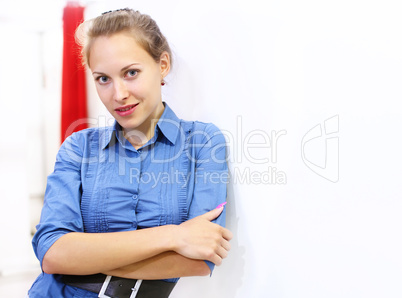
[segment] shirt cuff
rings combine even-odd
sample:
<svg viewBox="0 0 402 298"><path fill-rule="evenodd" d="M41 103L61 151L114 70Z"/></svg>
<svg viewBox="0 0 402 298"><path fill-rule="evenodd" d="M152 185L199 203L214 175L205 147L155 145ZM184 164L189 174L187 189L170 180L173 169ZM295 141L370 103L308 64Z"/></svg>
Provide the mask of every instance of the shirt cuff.
<svg viewBox="0 0 402 298"><path fill-rule="evenodd" d="M203 261L207 264L209 268L211 273L210 274L210 278L212 275L212 273L214 269L215 265L215 264L209 261L205 260Z"/></svg>

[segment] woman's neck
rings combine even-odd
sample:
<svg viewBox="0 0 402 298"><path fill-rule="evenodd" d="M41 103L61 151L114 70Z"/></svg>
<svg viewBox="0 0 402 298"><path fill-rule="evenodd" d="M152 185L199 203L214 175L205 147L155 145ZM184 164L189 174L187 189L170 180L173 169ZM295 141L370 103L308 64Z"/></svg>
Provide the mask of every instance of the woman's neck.
<svg viewBox="0 0 402 298"><path fill-rule="evenodd" d="M161 101L161 105L156 109L155 113L151 114L140 126L135 129L130 129L130 130L123 128L123 134L126 139L130 142L135 149L138 149L147 143L151 139L152 139L155 133L155 127L163 113L165 107Z"/></svg>

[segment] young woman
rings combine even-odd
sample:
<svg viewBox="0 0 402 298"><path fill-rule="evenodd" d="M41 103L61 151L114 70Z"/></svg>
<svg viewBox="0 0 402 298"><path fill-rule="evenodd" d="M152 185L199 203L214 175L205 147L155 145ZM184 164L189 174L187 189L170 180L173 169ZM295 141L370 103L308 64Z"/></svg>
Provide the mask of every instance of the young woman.
<svg viewBox="0 0 402 298"><path fill-rule="evenodd" d="M228 254L232 233L224 227L227 172L225 139L216 126L196 121L185 121L178 118L167 104L162 101L161 89L171 67L171 52L168 44L155 22L148 16L128 8L104 14L82 24L78 30L84 61L92 72L99 97L116 121L113 127L87 129L71 135L62 145L57 156L54 172L49 176L41 219L32 243L43 270L29 291L29 297L126 297L151 298L168 297L179 277L208 275Z"/></svg>

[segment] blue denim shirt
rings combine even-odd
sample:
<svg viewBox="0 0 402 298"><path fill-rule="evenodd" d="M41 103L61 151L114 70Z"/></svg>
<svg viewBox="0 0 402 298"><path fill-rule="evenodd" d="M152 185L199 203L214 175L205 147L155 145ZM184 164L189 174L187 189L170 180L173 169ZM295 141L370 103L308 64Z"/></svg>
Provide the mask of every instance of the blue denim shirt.
<svg viewBox="0 0 402 298"><path fill-rule="evenodd" d="M57 156L54 171L48 178L44 204L40 221L33 239L33 246L35 253L41 264L44 256L53 243L63 235L70 232L99 233L125 231L171 224L178 224L209 211L225 201L228 176L226 157L226 146L224 137L216 126L196 121L184 121L178 118L165 102L165 109L155 128L154 138L137 150L123 137L121 128L117 123L112 127L87 129L73 134L62 144ZM29 297L98 297L96 294L65 285L59 280L61 276L42 273L33 284L29 292ZM225 211L214 221L224 227L225 221ZM212 272L214 265L210 262L206 261ZM174 283L179 278L166 280Z"/></svg>

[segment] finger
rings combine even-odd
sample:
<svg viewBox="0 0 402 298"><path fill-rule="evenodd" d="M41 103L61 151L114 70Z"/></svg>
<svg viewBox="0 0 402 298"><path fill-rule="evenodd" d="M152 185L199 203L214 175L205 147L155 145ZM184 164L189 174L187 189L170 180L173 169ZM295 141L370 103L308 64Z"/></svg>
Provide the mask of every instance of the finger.
<svg viewBox="0 0 402 298"><path fill-rule="evenodd" d="M228 241L224 239L223 239L221 243L221 246L227 251L229 251L231 249L231 245L230 245L229 241Z"/></svg>
<svg viewBox="0 0 402 298"><path fill-rule="evenodd" d="M216 265L216 266L220 266L222 262L222 258L217 254L215 254L209 259L208 260L210 261Z"/></svg>
<svg viewBox="0 0 402 298"><path fill-rule="evenodd" d="M217 255L219 255L221 259L221 261L228 256L228 251L222 247L220 247L217 252Z"/></svg>
<svg viewBox="0 0 402 298"><path fill-rule="evenodd" d="M207 212L200 216L201 217L209 221L211 221L218 217L222 212L223 210L223 206L219 208L216 208L208 212Z"/></svg>
<svg viewBox="0 0 402 298"><path fill-rule="evenodd" d="M227 257L229 253L230 247L230 245L228 241L224 240L223 239L221 245L217 248L216 253L223 259Z"/></svg>
<svg viewBox="0 0 402 298"><path fill-rule="evenodd" d="M223 228L222 235L223 238L229 241L230 240L233 238L233 233L229 230L225 228Z"/></svg>

